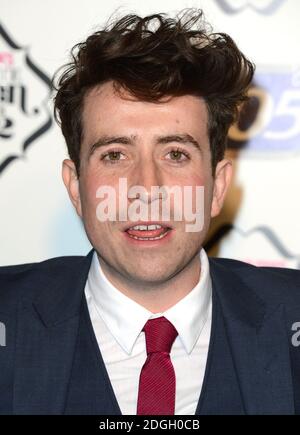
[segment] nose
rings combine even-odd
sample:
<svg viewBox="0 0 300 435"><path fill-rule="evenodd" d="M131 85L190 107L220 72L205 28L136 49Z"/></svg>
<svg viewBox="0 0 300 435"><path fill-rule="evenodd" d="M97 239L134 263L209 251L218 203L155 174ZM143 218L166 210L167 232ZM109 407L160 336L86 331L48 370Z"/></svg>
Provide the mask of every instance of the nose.
<svg viewBox="0 0 300 435"><path fill-rule="evenodd" d="M134 176L132 178L130 185L128 186L130 191L130 196L129 200L133 201L138 198L142 201L148 204L160 198L163 198L163 195L158 192L158 188L163 185L163 175L160 168L156 164L154 160L150 157L141 161L140 160L138 166L135 170ZM136 188L137 185L140 188Z"/></svg>

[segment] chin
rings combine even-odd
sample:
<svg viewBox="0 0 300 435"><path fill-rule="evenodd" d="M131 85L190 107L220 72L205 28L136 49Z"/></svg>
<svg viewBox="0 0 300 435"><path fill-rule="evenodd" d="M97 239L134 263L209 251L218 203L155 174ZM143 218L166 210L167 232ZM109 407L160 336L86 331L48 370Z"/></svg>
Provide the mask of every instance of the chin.
<svg viewBox="0 0 300 435"><path fill-rule="evenodd" d="M131 276L131 279L136 279L134 280L140 281L151 284L159 284L164 282L170 278L170 267L167 267L163 270L158 270L158 268L157 267L150 270L146 268L142 267L137 268L139 269L132 270L131 274L128 270Z"/></svg>

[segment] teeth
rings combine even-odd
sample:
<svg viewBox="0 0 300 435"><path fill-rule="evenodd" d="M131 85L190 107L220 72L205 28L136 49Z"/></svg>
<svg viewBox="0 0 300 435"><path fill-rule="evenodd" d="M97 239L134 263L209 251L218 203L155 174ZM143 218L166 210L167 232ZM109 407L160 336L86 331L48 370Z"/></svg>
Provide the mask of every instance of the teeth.
<svg viewBox="0 0 300 435"><path fill-rule="evenodd" d="M134 230L140 230L144 231L146 230L150 231L148 230L153 230L162 228L162 226L157 224L154 224L150 225L137 225L133 227L128 228L131 230L133 229Z"/></svg>
<svg viewBox="0 0 300 435"><path fill-rule="evenodd" d="M145 237L143 238L135 236L129 234L130 237L135 239L138 240L157 240L162 238L166 236L165 235L169 232L167 231L161 235L157 237L147 237L149 238Z"/></svg>

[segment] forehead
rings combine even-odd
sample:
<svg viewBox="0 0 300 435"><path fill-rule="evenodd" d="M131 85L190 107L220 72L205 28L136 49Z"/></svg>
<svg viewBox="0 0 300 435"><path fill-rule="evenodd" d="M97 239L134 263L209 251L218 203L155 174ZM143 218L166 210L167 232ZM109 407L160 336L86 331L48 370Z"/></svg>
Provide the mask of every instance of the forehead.
<svg viewBox="0 0 300 435"><path fill-rule="evenodd" d="M115 90L111 81L95 87L88 91L84 98L83 105L82 119L83 135L84 141L89 139L93 134L97 134L104 129L106 133L110 133L114 131L120 133L120 129L133 129L142 133L146 131L150 134L152 132L157 132L157 130L179 129L183 128L191 133L207 137L207 125L208 117L206 104L203 98L197 96L189 95L165 97L156 102L141 101L128 92L121 88L119 93Z"/></svg>

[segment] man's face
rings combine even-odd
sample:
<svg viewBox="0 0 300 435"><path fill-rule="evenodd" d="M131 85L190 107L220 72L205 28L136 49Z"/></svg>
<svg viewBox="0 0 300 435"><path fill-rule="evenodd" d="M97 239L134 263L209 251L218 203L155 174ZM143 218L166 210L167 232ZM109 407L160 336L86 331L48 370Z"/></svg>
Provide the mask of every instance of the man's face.
<svg viewBox="0 0 300 435"><path fill-rule="evenodd" d="M85 97L82 116L83 132L80 161L80 176L78 180L72 160L65 160L63 167L63 178L78 214L82 217L86 232L91 243L111 272L137 283L163 283L191 264L197 257L208 229L211 218L219 213L230 178L230 162L224 160L218 164L214 178L212 174L210 148L207 129L208 119L206 105L203 99L189 95L164 99L157 103L138 101L124 91L122 95L116 94L110 81L103 85L93 88ZM183 192L184 186L192 186L194 207L196 186L204 186L204 224L201 231L191 232L186 229L187 220L174 220L174 208L179 205L171 201L170 221L163 224L171 228L160 240L138 240L130 236L126 229L137 224L130 219L101 222L97 216L97 207L101 201L96 194L100 187L105 185L114 188L118 199L120 178L126 179L128 190L133 186L143 186L147 194L139 199L150 207L155 202L162 206L163 197L151 194L151 186L179 186ZM126 198L127 206L133 203L134 198ZM143 221L153 221L149 214ZM120 206L117 201L117 214ZM153 233L145 234L153 237ZM161 213L158 220L162 221Z"/></svg>

